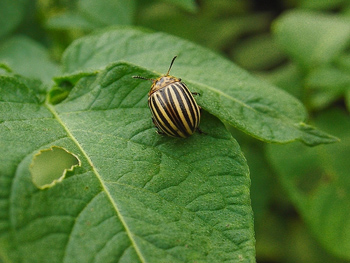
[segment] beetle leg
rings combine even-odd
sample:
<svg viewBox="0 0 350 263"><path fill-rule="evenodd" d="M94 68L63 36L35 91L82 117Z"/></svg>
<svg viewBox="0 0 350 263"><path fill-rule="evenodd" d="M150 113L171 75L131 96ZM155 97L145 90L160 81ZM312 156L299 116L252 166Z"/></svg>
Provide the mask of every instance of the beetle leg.
<svg viewBox="0 0 350 263"><path fill-rule="evenodd" d="M152 121L154 125L157 129L156 131L157 133L163 135L161 134L166 134L160 130L155 121L153 117L152 116Z"/></svg>
<svg viewBox="0 0 350 263"><path fill-rule="evenodd" d="M199 95L200 97L200 93L196 92L191 92L193 96L194 95Z"/></svg>
<svg viewBox="0 0 350 263"><path fill-rule="evenodd" d="M199 133L200 134L207 134L207 133L203 131L198 127L197 130Z"/></svg>

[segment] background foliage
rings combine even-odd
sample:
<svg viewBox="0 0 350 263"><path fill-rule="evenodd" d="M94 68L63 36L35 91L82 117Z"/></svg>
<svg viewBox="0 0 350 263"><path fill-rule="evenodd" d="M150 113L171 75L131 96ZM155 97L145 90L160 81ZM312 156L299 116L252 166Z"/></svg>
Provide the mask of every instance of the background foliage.
<svg viewBox="0 0 350 263"><path fill-rule="evenodd" d="M168 33L191 41L222 55L262 79L293 95L305 105L307 113L297 104L296 122L300 122L305 116L309 116L307 122L341 139L339 143L308 147L298 142L282 145L265 143L274 141L254 132L261 131L260 127L246 127L245 119L221 118L227 123L227 128L238 142L248 162L252 184L250 193L254 215L256 246L256 257L258 262L350 262L350 182L349 178L350 134L350 52L350 3L346 0L283 0L279 1L227 0L199 0L130 1L107 0L102 1L84 0L69 1L61 0L5 0L0 2L0 72L6 75L11 72L24 76L28 87L36 87L34 97L32 91L22 90L32 101L43 102L43 96L53 84L52 77L60 75L60 66L67 75L55 81L60 84L51 93L51 102L58 103L65 94L65 84L73 83L90 60L89 47L80 61L74 52L86 44L103 35L103 31L72 44L72 42L98 30L104 30L108 27L135 26ZM193 53L185 51L181 56L184 64L179 66L176 75L186 78L200 91L206 80L216 82L224 88L230 83L240 84L239 80L228 81L230 70L235 73L241 70L222 66L223 60L216 60L218 67L198 70L197 80L185 73L196 64ZM153 57L132 60L133 51L129 50L127 61L157 72L163 72L168 59ZM178 52L171 44L175 39L159 34L159 39L167 47L166 54ZM95 87L97 79L101 80L106 72L88 77L82 85ZM221 127L216 118L207 115L208 122ZM98 59L105 61L109 55L91 59L96 66ZM136 67L135 70L148 75L153 72ZM0 258L7 262L6 252L0 249ZM93 196L101 189L89 189L89 193ZM114 41L103 43L112 49ZM198 50L185 42L186 49ZM257 81L252 87L257 90L261 82ZM204 109L214 109L215 105L205 105ZM63 110L57 107L57 115L64 114ZM228 139L224 131L217 136ZM106 201L102 198L97 200L97 205ZM239 150L233 141L231 149ZM289 109L280 108L281 112L289 112ZM247 133L266 142L256 140ZM287 142L295 139L286 139L279 142ZM243 166L242 174L248 174ZM243 132L237 130L230 125L240 128ZM18 84L10 82L7 87ZM284 93L278 90L281 99ZM205 101L205 95L198 100ZM120 58L112 57L111 62ZM95 72L82 72L88 75ZM288 123L286 130L293 125ZM213 74L212 78L205 75Z"/></svg>

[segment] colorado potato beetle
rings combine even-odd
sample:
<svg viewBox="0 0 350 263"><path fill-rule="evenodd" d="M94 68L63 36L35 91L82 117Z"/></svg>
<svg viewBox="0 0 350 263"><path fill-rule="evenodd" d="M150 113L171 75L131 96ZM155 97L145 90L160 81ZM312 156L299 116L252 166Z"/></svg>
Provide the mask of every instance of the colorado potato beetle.
<svg viewBox="0 0 350 263"><path fill-rule="evenodd" d="M132 76L135 78L150 80L153 82L150 90L148 94L148 104L152 114L152 118L153 122L156 127L159 134L165 134L169 136L186 138L193 134L197 129L201 134L202 132L199 128L201 113L201 107L196 102L193 95L198 95L198 93L191 93L185 83L181 82L181 79L168 75L177 56L175 56L172 60L169 68L166 74L155 79L151 79L140 76Z"/></svg>

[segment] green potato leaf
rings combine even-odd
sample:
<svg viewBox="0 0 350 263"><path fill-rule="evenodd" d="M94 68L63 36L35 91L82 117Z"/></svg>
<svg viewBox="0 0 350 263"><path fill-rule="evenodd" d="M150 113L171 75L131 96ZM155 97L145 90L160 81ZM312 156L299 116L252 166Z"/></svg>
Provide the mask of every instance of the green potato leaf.
<svg viewBox="0 0 350 263"><path fill-rule="evenodd" d="M100 24L90 20L83 15L85 14L83 14L78 11L68 11L64 12L48 18L46 22L46 27L57 30L69 30L76 29L89 30L93 30L98 28L101 26Z"/></svg>
<svg viewBox="0 0 350 263"><path fill-rule="evenodd" d="M348 46L350 38L350 24L348 18L335 15L329 15L308 11L290 11L279 18L275 23L273 27L276 38L280 45L291 58L304 68L308 70L313 69L318 66L327 64L333 62Z"/></svg>
<svg viewBox="0 0 350 263"><path fill-rule="evenodd" d="M330 105L340 98L343 97L347 90L350 90L350 78L349 71L345 71L340 68L332 66L328 66L326 67L319 67L311 71L308 75L305 80L305 84L309 90L312 95L309 99L308 103L310 108L315 109L322 109Z"/></svg>
<svg viewBox="0 0 350 263"><path fill-rule="evenodd" d="M218 119L203 111L201 127L205 134L196 133L187 139L173 138L156 134L151 119L151 114L147 106L148 83L133 79L132 75L151 75L152 73L128 63L118 62L90 75L82 74L74 86L66 99L54 105L36 96L35 89L29 88L22 82L13 77L0 77L0 148L0 255L7 260L13 262L178 262L255 262L253 218L249 195L250 179L246 161L237 143ZM30 166L34 158L43 150L53 147L63 148L77 159L81 165L66 173L66 177L41 191L33 184L30 173ZM49 162L61 162L55 158L50 158Z"/></svg>
<svg viewBox="0 0 350 263"><path fill-rule="evenodd" d="M153 33L127 28L122 28L98 33L75 41L66 51L63 58L63 68L65 72L71 74L82 71L92 71L104 67L107 63L121 60L130 62L155 72L155 75L148 75L144 77L156 77L166 72L173 55L179 55L171 71L171 75L181 77L191 90L202 94L198 99L199 104L207 111L244 132L264 141L284 143L299 140L308 145L335 142L337 139L303 123L306 117L306 112L302 104L296 99L285 92L265 82L250 75L227 60L208 50L184 40L162 33Z"/></svg>
<svg viewBox="0 0 350 263"><path fill-rule="evenodd" d="M346 113L339 110L329 110L318 117L315 122L326 130L335 134L341 138L341 142L330 145L324 145L313 148L306 147L301 144L293 144L282 146L272 145L268 145L268 156L273 166L278 173L281 182L289 194L291 199L304 219L309 228L320 243L332 254L350 261L350 253L349 249L350 243L350 221L348 220L350 211L349 202L350 182L349 178L350 164L349 160L350 152L350 122L349 117Z"/></svg>
<svg viewBox="0 0 350 263"><path fill-rule="evenodd" d="M232 51L232 55L233 60L239 65L246 69L257 71L260 71L270 69L282 63L285 58L275 40L271 36L270 34L260 34L243 41L236 46Z"/></svg>
<svg viewBox="0 0 350 263"><path fill-rule="evenodd" d="M120 0L102 0L98 1L90 0L78 0L80 1L67 2L65 5L65 12L60 12L52 16L49 16L46 22L46 26L51 29L68 30L74 30L79 29L88 31L112 25L128 25L133 23L136 7L136 0L130 0L126 1Z"/></svg>
<svg viewBox="0 0 350 263"><path fill-rule="evenodd" d="M40 79L43 83L52 83L52 77L57 74L58 74L59 70L58 65L55 64L49 56L47 49L37 42L27 37L23 36L15 36L4 41L0 46L0 63L3 63L7 65L17 74L30 78Z"/></svg>
<svg viewBox="0 0 350 263"><path fill-rule="evenodd" d="M27 6L29 1L27 0L4 0L0 1L0 38L4 36L12 31L19 25L23 18L25 14L26 6Z"/></svg>
<svg viewBox="0 0 350 263"><path fill-rule="evenodd" d="M80 13L84 14L92 20L103 25L120 25L131 24L132 22L136 7L136 1L134 0L122 1L124 0L102 0L98 1L90 0L79 0L77 7Z"/></svg>

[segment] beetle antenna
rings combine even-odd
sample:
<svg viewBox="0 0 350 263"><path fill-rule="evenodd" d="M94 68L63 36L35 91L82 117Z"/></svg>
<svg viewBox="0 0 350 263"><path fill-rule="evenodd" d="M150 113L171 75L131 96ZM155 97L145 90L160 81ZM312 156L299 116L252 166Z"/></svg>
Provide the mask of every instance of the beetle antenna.
<svg viewBox="0 0 350 263"><path fill-rule="evenodd" d="M140 76L132 76L132 78L142 79L145 80L149 80L154 81L154 79L152 79Z"/></svg>
<svg viewBox="0 0 350 263"><path fill-rule="evenodd" d="M168 76L174 62L177 57L178 56L174 56L172 60L169 68L165 76Z"/></svg>

